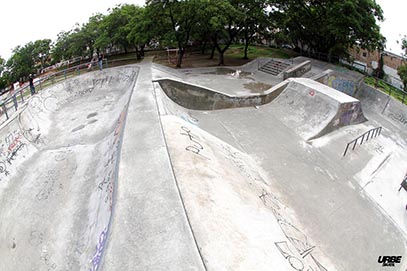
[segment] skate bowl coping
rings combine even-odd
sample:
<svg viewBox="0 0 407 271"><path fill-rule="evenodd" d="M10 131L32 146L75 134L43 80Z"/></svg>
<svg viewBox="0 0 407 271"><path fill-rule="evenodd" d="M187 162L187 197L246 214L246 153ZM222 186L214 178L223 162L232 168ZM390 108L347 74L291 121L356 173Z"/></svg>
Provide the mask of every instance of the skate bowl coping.
<svg viewBox="0 0 407 271"><path fill-rule="evenodd" d="M163 79L155 80L160 86L164 93L172 100L176 103L188 109L197 110L213 110L233 108L257 106L269 103L277 97L285 88L288 82L283 82L271 88L261 95L253 95L237 96L224 93L204 87L166 78Z"/></svg>
<svg viewBox="0 0 407 271"><path fill-rule="evenodd" d="M312 66L312 64L310 60L307 60L283 72L283 76L284 80L293 77L300 77L304 74L311 70Z"/></svg>

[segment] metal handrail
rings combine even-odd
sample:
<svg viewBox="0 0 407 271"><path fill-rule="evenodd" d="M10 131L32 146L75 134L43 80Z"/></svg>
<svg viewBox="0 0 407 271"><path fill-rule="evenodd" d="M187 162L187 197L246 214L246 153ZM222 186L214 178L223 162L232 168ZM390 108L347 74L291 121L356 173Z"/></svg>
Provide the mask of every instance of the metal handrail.
<svg viewBox="0 0 407 271"><path fill-rule="evenodd" d="M361 138L360 145L369 140L369 135L371 140L374 137L376 137L381 134L382 127L378 127L369 130L360 136L353 140L348 143L344 152L343 156L345 156L347 152L350 145L353 144L353 146L352 150L354 150L359 139Z"/></svg>
<svg viewBox="0 0 407 271"><path fill-rule="evenodd" d="M82 68L87 68L90 63L93 67L98 61L89 61L91 62L84 63L64 69L60 71L52 73L47 76L39 78L39 80L35 84L35 86L40 86L41 89L43 89L43 85L46 81L51 80L55 81L56 76L64 75L64 79L67 79L67 73L78 71L77 72L79 76ZM19 110L18 109L18 104L17 95L20 95L21 102L24 102L24 95L26 91L31 86L27 85L23 87L16 90L11 96L4 100L0 100L0 106L5 114L6 116L6 120L8 120L10 116L9 117L8 110L6 105L12 101L15 111ZM108 60L104 58L105 64L105 68L108 68Z"/></svg>

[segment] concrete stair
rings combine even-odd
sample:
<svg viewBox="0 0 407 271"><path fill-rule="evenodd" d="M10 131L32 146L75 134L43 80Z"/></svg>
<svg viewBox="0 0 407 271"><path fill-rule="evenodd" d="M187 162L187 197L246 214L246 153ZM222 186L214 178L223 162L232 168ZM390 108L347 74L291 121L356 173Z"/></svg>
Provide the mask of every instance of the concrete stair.
<svg viewBox="0 0 407 271"><path fill-rule="evenodd" d="M290 66L291 65L280 61L272 60L271 60L259 68L260 71L276 76Z"/></svg>

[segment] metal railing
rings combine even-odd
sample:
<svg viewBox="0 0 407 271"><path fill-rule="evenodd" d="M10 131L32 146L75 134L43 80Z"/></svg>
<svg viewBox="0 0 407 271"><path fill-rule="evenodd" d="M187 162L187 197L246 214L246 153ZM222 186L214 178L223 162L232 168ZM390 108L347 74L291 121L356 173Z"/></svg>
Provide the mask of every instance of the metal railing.
<svg viewBox="0 0 407 271"><path fill-rule="evenodd" d="M343 156L345 156L348 150L350 145L353 144L352 150L354 150L359 139L361 139L359 146L360 145L369 140L369 136L371 139L381 134L382 127L378 127L376 128L371 129L360 136L353 140L348 143L344 152Z"/></svg>
<svg viewBox="0 0 407 271"><path fill-rule="evenodd" d="M93 61L81 64L67 68L40 78L35 82L34 87L42 89L48 86L46 83L49 81L50 85L60 81L67 79L68 77L81 74L81 72L88 71L92 69L96 66L97 68L98 61ZM24 102L24 96L29 95L30 91L30 85L25 86L13 91L15 92L5 100L0 100L0 106L2 110L5 115L7 121L10 117L9 110L14 107L14 110L17 111L19 106L18 98L20 98L22 103ZM108 68L108 60L104 58L103 63L103 68ZM35 91L38 92L38 90Z"/></svg>

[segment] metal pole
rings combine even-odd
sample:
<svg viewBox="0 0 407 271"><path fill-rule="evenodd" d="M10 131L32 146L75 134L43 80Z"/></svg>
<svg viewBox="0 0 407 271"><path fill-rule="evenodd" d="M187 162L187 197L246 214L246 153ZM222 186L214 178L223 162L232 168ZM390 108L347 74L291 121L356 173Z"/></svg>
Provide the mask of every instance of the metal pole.
<svg viewBox="0 0 407 271"><path fill-rule="evenodd" d="M2 106L3 108L4 113L5 111L6 118L8 121L9 117L7 111L7 109L5 103L3 102Z"/></svg>
<svg viewBox="0 0 407 271"><path fill-rule="evenodd" d="M16 96L16 92L15 95L14 93L12 97L15 109L17 112L18 106L17 100Z"/></svg>
<svg viewBox="0 0 407 271"><path fill-rule="evenodd" d="M346 147L345 151L343 155L344 157L346 154L350 143L348 143Z"/></svg>
<svg viewBox="0 0 407 271"><path fill-rule="evenodd" d="M354 150L356 146L357 141L356 139L353 147L352 150Z"/></svg>
<svg viewBox="0 0 407 271"><path fill-rule="evenodd" d="M20 94L22 102L24 102L24 100L22 90L20 90Z"/></svg>

